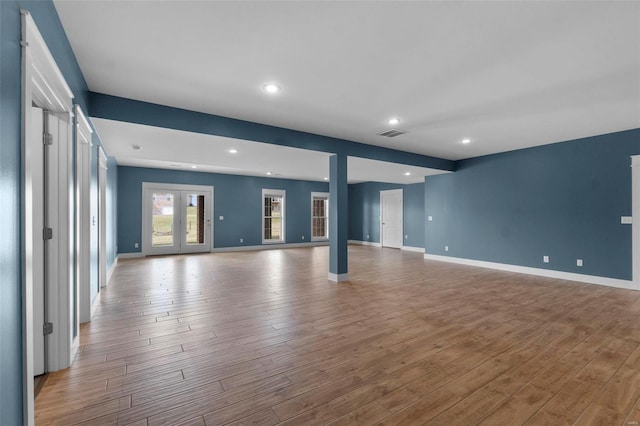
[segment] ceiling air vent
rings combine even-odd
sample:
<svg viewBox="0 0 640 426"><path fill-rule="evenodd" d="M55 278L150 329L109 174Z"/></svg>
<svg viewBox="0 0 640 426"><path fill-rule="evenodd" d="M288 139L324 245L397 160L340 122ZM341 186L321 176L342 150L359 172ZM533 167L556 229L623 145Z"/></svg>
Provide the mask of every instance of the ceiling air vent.
<svg viewBox="0 0 640 426"><path fill-rule="evenodd" d="M378 134L378 135L387 137L391 138L405 134L408 132L398 129L389 129L389 130L379 133Z"/></svg>

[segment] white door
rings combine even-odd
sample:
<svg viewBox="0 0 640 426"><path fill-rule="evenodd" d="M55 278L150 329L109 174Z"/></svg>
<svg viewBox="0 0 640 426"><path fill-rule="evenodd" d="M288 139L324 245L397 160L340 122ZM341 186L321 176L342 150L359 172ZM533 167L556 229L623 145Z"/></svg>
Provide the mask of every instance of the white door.
<svg viewBox="0 0 640 426"><path fill-rule="evenodd" d="M150 184L146 184L143 193L144 200L143 221L145 228L143 247L144 254L153 255L210 252L212 247L212 225L211 221L213 198L213 187L205 187Z"/></svg>
<svg viewBox="0 0 640 426"><path fill-rule="evenodd" d="M52 113L33 106L31 113L33 142L38 148L30 151L30 167L32 167L32 199L27 201L27 205L31 206L34 227L33 250L33 295L33 354L34 376L69 366L73 355L74 339L77 333L77 301L74 297L72 274L75 266L70 258L73 247L73 205L70 197L71 175L68 168L70 164L69 123Z"/></svg>
<svg viewBox="0 0 640 426"><path fill-rule="evenodd" d="M34 239L33 250L33 341L33 358L34 376L45 374L45 336L43 330L45 319L45 268L44 241L43 236L36 235ZM44 201L44 151L47 147L43 144L44 126L44 112L41 108L33 107L32 114L33 138L38 139L33 141L34 145L42 148L33 150L31 159L33 166L33 180L38 182L33 184L33 205L41 205ZM44 229L44 210L33 212L34 233Z"/></svg>
<svg viewBox="0 0 640 426"><path fill-rule="evenodd" d="M384 247L401 248L403 241L403 193L402 189L394 190L380 191L381 219L381 245Z"/></svg>
<svg viewBox="0 0 640 426"><path fill-rule="evenodd" d="M106 287L108 283L107 282L106 253L106 209L107 159L106 155L100 146L98 149L98 260L98 277L99 287Z"/></svg>

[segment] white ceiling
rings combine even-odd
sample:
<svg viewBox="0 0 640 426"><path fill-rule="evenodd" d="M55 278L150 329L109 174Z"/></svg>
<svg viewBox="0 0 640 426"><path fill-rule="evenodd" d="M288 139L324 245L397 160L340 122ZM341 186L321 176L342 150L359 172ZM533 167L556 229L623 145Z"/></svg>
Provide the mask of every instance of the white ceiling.
<svg viewBox="0 0 640 426"><path fill-rule="evenodd" d="M55 5L90 89L98 92L310 132L449 159L459 159L640 127L640 2L550 1L539 2L507 1L355 1L351 2L295 1L83 1L55 0ZM391 139L375 135L390 127L385 121L393 115L402 119L398 127L410 133ZM264 82L275 82L283 88L277 96L268 96L262 89ZM468 146L459 143L464 137L473 140Z"/></svg>
<svg viewBox="0 0 640 426"><path fill-rule="evenodd" d="M92 118L93 123L110 156L115 157L119 165L219 173L278 178L324 181L329 175L329 154L321 152L189 132L102 119ZM374 181L407 184L423 182L425 176L444 173L444 171L353 157L348 157L348 183ZM237 153L230 153L230 149L235 149Z"/></svg>

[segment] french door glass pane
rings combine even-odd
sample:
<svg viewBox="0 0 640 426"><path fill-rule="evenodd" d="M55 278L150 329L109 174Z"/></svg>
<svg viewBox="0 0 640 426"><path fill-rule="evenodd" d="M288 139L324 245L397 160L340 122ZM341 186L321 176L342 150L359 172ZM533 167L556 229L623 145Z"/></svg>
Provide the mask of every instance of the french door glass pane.
<svg viewBox="0 0 640 426"><path fill-rule="evenodd" d="M264 198L264 240L282 240L282 213L281 211L282 197L269 196Z"/></svg>
<svg viewBox="0 0 640 426"><path fill-rule="evenodd" d="M205 216L204 211L205 204L204 199L204 195L191 194L187 194L187 209L186 232L187 235L186 240L186 245L195 245L204 244L205 240L204 223Z"/></svg>
<svg viewBox="0 0 640 426"><path fill-rule="evenodd" d="M157 193L153 192L152 233L152 247L174 246L174 231L173 227L174 219L174 194L170 193Z"/></svg>

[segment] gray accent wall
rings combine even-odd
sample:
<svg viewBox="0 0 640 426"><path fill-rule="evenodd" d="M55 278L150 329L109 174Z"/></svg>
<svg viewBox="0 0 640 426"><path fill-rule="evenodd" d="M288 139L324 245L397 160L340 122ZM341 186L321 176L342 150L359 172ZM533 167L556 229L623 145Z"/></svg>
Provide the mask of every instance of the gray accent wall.
<svg viewBox="0 0 640 426"><path fill-rule="evenodd" d="M426 221L426 253L433 254L628 280L632 278L632 226L620 224L621 216L631 216L631 155L640 154L640 129L631 130L459 161L455 173L427 177L425 181L425 214L433 216L433 221ZM583 259L584 267L576 266L576 259ZM542 263L545 255L550 257L550 263Z"/></svg>

